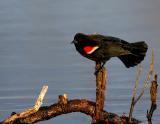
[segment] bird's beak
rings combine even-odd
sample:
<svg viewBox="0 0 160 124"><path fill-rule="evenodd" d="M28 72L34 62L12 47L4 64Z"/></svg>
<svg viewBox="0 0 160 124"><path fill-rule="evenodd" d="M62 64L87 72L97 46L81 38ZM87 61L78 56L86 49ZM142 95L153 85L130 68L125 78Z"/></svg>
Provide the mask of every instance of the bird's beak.
<svg viewBox="0 0 160 124"><path fill-rule="evenodd" d="M71 44L76 43L78 42L75 40L74 39L71 43Z"/></svg>

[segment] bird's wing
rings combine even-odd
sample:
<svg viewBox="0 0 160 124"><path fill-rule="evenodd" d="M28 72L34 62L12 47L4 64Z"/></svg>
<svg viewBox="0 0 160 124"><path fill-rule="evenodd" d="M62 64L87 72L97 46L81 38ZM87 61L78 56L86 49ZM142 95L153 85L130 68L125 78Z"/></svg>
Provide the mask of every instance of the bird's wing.
<svg viewBox="0 0 160 124"><path fill-rule="evenodd" d="M109 50L107 51L113 55L113 56L116 55L114 56L118 55L121 55L132 54L128 51L130 51L130 45L132 45L128 42L122 39L110 36L103 35L97 34L92 34L88 36L93 40L96 41L99 46L99 48L104 47Z"/></svg>

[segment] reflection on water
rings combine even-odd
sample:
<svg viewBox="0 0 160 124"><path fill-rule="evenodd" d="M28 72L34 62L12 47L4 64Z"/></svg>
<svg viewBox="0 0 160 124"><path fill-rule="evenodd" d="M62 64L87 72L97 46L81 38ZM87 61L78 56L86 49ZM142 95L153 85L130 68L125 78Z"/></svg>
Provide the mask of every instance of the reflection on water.
<svg viewBox="0 0 160 124"><path fill-rule="evenodd" d="M2 120L8 116L9 116L12 111L21 111L24 109L32 106L42 86L46 83L50 86L44 102L45 106L51 104L56 101L58 94L68 93L70 98L86 98L91 100L95 100L95 81L93 73L94 71L94 63L80 56L75 50L74 46L70 45L74 35L77 32L91 33L96 32L104 34L116 36L129 41L147 40L148 45L155 48L156 56L156 67L158 72L160 57L157 55L160 53L159 49L160 31L160 19L159 8L160 2L159 0L133 1L123 0L119 1L113 0L106 1L86 0L77 1L71 0L62 2L57 0L51 1L36 0L32 1L24 0L23 1L15 0L12 1L7 0L3 1L0 1L0 80L0 120ZM126 69L120 61L116 58L109 61L106 66L107 66L109 73L109 81L105 109L119 114L128 113L135 76L136 68ZM68 123L72 124L76 123L83 124L90 123L90 119L82 114L77 113L73 114L65 115L42 123ZM146 123L145 113L150 104L148 93L146 90L146 94L143 98L137 105L134 114L135 117ZM160 111L159 106L157 110L154 114L153 123L155 124L159 122ZM148 68L150 49L148 55L143 63L145 70Z"/></svg>

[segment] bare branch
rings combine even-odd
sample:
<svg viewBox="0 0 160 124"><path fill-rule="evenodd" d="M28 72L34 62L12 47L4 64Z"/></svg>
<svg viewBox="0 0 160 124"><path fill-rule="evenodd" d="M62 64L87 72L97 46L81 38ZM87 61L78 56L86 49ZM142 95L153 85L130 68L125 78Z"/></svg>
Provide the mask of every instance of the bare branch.
<svg viewBox="0 0 160 124"><path fill-rule="evenodd" d="M155 79L151 82L150 92L151 100L151 106L149 112L147 109L147 117L149 124L153 123L152 122L152 118L153 112L156 110L157 106L157 102L156 104L157 99L158 87L157 79L157 75L155 75Z"/></svg>
<svg viewBox="0 0 160 124"><path fill-rule="evenodd" d="M38 98L37 99L35 103L35 106L24 111L20 113L15 114L3 121L2 124L12 124L13 123L18 119L27 117L27 116L32 114L38 111L40 107L42 104L43 99L47 91L48 87L49 86L43 86L43 87L40 93Z"/></svg>
<svg viewBox="0 0 160 124"><path fill-rule="evenodd" d="M13 124L17 124L17 121L20 124L31 124L46 120L53 118L60 115L69 113L74 112L80 112L90 116L92 119L95 115L95 108L96 104L94 102L86 100L87 99L73 99L75 100L71 100L64 104L61 104L61 102L56 103L50 106L40 107L40 108L37 112L27 116L27 117L19 119L11 123ZM119 117L117 114L105 112L106 111L102 111L102 120L101 120L95 124L99 124L97 123L102 122L105 124L111 124L109 123L118 124L126 124L128 122L128 118L126 117ZM137 120L133 120L135 121L134 124L137 124L138 122Z"/></svg>
<svg viewBox="0 0 160 124"><path fill-rule="evenodd" d="M107 80L106 77L107 77L106 75L106 71L104 67L102 67L101 63L96 63L96 73L97 71L96 78L96 108L95 115L92 121L93 122L98 122L96 121L101 120L102 114L101 116L104 107L105 97L106 81Z"/></svg>
<svg viewBox="0 0 160 124"><path fill-rule="evenodd" d="M154 57L154 50L152 50L152 54L150 66L149 72L148 72L146 80L145 79L144 84L142 90L140 94L134 102L135 105L143 95L145 90L149 85L148 81L152 80L151 79L151 78L155 72L154 66L155 62Z"/></svg>

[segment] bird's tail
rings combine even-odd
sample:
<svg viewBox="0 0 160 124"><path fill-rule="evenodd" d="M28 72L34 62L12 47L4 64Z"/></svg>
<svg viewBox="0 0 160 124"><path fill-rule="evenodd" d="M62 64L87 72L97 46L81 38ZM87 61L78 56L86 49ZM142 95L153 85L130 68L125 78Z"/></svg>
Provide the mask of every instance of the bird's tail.
<svg viewBox="0 0 160 124"><path fill-rule="evenodd" d="M130 48L129 46L128 51L131 53L127 55L122 55L118 57L124 64L127 68L135 66L141 62L144 58L146 54L148 48L147 44L143 41L139 41L141 42L131 43L130 44Z"/></svg>

